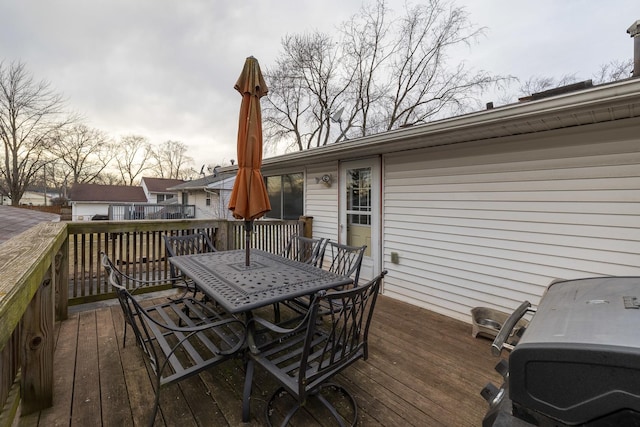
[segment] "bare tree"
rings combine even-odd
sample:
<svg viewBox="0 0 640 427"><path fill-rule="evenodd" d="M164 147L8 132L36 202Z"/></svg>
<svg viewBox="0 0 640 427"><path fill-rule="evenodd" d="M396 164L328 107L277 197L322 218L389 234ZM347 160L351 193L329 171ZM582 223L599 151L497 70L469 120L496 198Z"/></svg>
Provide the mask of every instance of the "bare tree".
<svg viewBox="0 0 640 427"><path fill-rule="evenodd" d="M461 62L451 70L447 61L449 52L457 46L469 44L480 36L483 30L474 28L463 9L455 7L445 0L431 0L416 6L405 6L404 15L394 20L384 0L379 0L372 6L364 6L359 13L342 25L341 39L337 42L328 36L318 33L302 36L288 36L282 42L283 50L273 70L267 70L266 75L270 91L263 116L268 142L285 139L290 146L300 150L328 144L346 138L366 135L424 122L477 108L479 102L476 97L485 89L509 79L469 70ZM339 124L339 131L332 132L333 123Z"/></svg>
<svg viewBox="0 0 640 427"><path fill-rule="evenodd" d="M527 96L532 94L541 92L553 88L560 86L558 82L555 78L546 76L532 76L520 84L518 91L518 96ZM570 82L576 81L569 78L562 77L559 81Z"/></svg>
<svg viewBox="0 0 640 427"><path fill-rule="evenodd" d="M379 118L375 116L376 105L382 101L390 89L385 78L381 78L384 71L385 63L391 60L398 48L397 43L390 34L393 30L392 24L387 21L388 11L383 1L379 1L373 6L364 6L359 14L343 25L344 47L344 59L348 67L354 70L353 83L347 101L337 111L334 121L340 124L341 133L338 139L353 127L360 129L354 134L363 136L372 131L376 124L380 122ZM350 111L345 118L342 117L346 107ZM347 103L351 100L351 108Z"/></svg>
<svg viewBox="0 0 640 427"><path fill-rule="evenodd" d="M121 138L114 153L114 158L121 178L125 185L132 186L137 179L142 177L142 174L153 166L151 162L152 158L152 152L151 147L148 141L145 137L137 135L129 135Z"/></svg>
<svg viewBox="0 0 640 427"><path fill-rule="evenodd" d="M187 179L192 173L191 168L194 159L186 155L188 148L184 143L178 141L168 140L152 150L152 156L155 162L154 166L154 170L159 177L173 179Z"/></svg>
<svg viewBox="0 0 640 427"><path fill-rule="evenodd" d="M109 172L104 172L97 177L94 183L98 184L109 185L126 185L122 178L122 176L117 173Z"/></svg>
<svg viewBox="0 0 640 427"><path fill-rule="evenodd" d="M302 80L297 78L286 61L278 60L274 70L265 71L265 77L269 82L269 96L264 98L267 102L262 112L265 140L274 140L282 142L292 149L303 150L310 139L303 134L304 130L302 121L306 111L309 107L302 84ZM265 150L275 147L273 145L265 144Z"/></svg>
<svg viewBox="0 0 640 427"><path fill-rule="evenodd" d="M65 114L63 98L51 89L48 81L35 82L22 63L12 63L8 65L0 61L0 136L4 149L0 157L2 164L0 168L0 192L9 196L13 205L18 205L27 187L35 180L43 167L50 161L46 155L56 133L75 119Z"/></svg>
<svg viewBox="0 0 640 427"><path fill-rule="evenodd" d="M382 105L381 113L386 115L383 122L386 130L427 122L434 119L463 113L478 107L477 95L492 86L509 79L501 76L493 76L483 71L475 72L467 69L465 63L461 61L454 68L450 68L447 58L448 53L452 48L462 45L469 45L483 33L483 29L476 29L469 23L468 15L463 9L454 7L448 1L430 0L427 3L408 8L398 27L393 58L385 73L390 79L391 94Z"/></svg>
<svg viewBox="0 0 640 427"><path fill-rule="evenodd" d="M113 147L108 136L103 132L97 129L90 128L82 124L78 124L57 133L54 144L49 149L55 159L56 183L59 187L65 181L70 185L76 183L94 183L100 175L104 173L112 158Z"/></svg>
<svg viewBox="0 0 640 427"><path fill-rule="evenodd" d="M581 80L576 73L563 75L559 78L548 76L533 76L522 82L517 79L519 85L515 92L505 89L498 99L501 104L506 104L514 102L521 98L545 91L576 83ZM633 59L623 60L624 61L615 60L602 64L596 72L592 75L591 80L594 85L602 84L620 80L630 77L633 70Z"/></svg>
<svg viewBox="0 0 640 427"><path fill-rule="evenodd" d="M631 77L633 70L633 59L631 58L621 61L617 60L613 60L608 63L601 65L599 70L592 76L593 83L598 84L620 80Z"/></svg>
<svg viewBox="0 0 640 427"><path fill-rule="evenodd" d="M311 34L286 36L282 42L284 54L276 63L276 68L265 72L269 87L269 96L263 112L266 137L284 140L293 148L301 150L324 145L331 142L331 113L336 110L342 96L348 88L350 81L344 79L344 64L339 61L335 44L329 36L316 32Z"/></svg>

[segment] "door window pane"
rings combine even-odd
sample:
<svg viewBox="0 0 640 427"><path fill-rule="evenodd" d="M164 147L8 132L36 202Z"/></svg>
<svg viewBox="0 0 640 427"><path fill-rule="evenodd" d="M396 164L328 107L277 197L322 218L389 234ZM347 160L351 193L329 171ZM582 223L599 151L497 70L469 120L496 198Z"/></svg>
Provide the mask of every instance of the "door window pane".
<svg viewBox="0 0 640 427"><path fill-rule="evenodd" d="M365 255L370 257L371 251L371 168L360 168L358 169L351 169L347 171L347 185L346 189L347 193L346 197L347 205L347 244L355 246L367 245Z"/></svg>

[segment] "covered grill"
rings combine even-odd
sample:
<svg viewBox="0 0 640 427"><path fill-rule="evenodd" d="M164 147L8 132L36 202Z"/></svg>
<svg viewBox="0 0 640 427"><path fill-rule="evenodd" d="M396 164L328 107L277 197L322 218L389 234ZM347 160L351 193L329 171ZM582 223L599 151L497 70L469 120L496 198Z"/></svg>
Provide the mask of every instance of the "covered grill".
<svg viewBox="0 0 640 427"><path fill-rule="evenodd" d="M640 277L605 277L555 282L548 287L532 319L516 347L512 350L507 361L503 360L496 368L505 377L501 389L489 384L481 391L490 404L483 426L555 426L572 425L601 426L640 425ZM500 354L505 339L519 319L529 310L530 304L526 301L508 319L493 344L495 353Z"/></svg>

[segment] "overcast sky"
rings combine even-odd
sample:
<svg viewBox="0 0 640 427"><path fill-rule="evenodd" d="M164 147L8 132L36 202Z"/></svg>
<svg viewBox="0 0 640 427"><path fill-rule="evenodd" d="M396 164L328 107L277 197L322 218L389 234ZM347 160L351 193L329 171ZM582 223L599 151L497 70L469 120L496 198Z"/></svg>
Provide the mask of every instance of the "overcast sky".
<svg viewBox="0 0 640 427"><path fill-rule="evenodd" d="M240 95L232 88L248 55L256 56L263 69L270 67L278 54L282 37L287 34L319 30L329 33L361 7L361 0L6 0L0 0L0 61L22 61L36 80L47 80L56 91L64 95L70 107L84 116L88 125L103 130L116 139L127 134L143 135L156 144L172 139L186 143L198 169L201 164L226 164L236 157L235 148ZM560 77L574 72L579 80L589 79L603 63L632 59L633 42L625 30L640 17L640 0L456 0L455 4L466 8L472 23L487 28L486 34L472 50L463 52L468 67L503 75L512 75L524 80L532 76ZM402 10L403 0L388 0L393 10Z"/></svg>

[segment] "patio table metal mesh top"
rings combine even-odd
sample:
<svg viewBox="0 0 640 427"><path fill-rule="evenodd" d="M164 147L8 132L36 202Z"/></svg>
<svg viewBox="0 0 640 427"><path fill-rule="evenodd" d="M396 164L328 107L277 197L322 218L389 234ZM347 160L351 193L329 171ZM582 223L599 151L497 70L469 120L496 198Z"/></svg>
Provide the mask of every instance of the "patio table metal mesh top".
<svg viewBox="0 0 640 427"><path fill-rule="evenodd" d="M216 301L226 310L232 313L242 312L323 290L350 284L352 280L347 277L338 275L316 267L259 250L251 249L251 265L245 266L245 250L220 251L208 253L170 257L169 261L194 281L203 292Z"/></svg>

